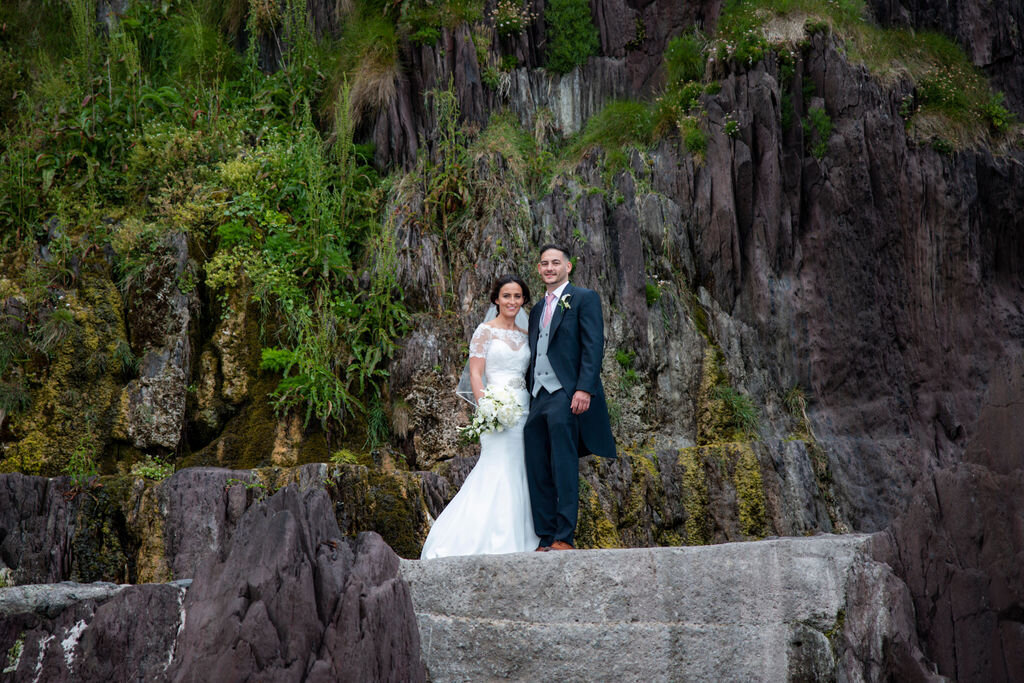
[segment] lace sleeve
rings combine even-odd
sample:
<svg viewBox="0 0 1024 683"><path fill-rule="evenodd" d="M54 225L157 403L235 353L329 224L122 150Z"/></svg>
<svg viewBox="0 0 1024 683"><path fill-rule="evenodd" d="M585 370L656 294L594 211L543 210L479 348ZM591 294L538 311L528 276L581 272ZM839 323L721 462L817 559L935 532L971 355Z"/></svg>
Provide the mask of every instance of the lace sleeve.
<svg viewBox="0 0 1024 683"><path fill-rule="evenodd" d="M492 329L488 326L484 324L480 324L476 329L470 342L469 349L469 354L470 358L486 358L486 354L492 337Z"/></svg>

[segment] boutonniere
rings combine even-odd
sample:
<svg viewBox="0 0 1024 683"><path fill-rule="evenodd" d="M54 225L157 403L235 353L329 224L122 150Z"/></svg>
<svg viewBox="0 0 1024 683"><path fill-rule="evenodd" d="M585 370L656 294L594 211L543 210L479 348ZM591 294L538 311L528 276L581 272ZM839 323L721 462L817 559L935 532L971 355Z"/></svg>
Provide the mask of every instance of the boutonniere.
<svg viewBox="0 0 1024 683"><path fill-rule="evenodd" d="M564 312L572 308L569 301L571 294L564 294L557 302L558 307Z"/></svg>

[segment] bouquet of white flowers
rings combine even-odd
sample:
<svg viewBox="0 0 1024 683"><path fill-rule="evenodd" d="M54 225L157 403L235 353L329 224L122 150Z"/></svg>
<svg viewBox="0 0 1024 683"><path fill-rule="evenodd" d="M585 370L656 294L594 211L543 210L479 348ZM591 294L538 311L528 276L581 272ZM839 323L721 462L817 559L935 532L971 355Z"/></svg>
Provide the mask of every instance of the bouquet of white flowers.
<svg viewBox="0 0 1024 683"><path fill-rule="evenodd" d="M483 395L478 402L476 411L472 421L468 426L460 428L461 435L475 442L484 433L501 431L515 424L523 415L523 407L519 404L513 391L506 386L486 387Z"/></svg>

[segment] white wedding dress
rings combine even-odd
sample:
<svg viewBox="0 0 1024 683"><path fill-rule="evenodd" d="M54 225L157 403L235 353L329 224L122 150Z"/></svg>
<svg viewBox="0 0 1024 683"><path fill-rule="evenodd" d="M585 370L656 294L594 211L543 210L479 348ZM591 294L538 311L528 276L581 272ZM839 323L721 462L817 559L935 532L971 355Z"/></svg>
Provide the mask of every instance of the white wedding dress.
<svg viewBox="0 0 1024 683"><path fill-rule="evenodd" d="M461 555L509 553L534 550L540 541L534 532L524 458L523 429L529 408L529 397L524 380L530 357L527 333L517 329L505 330L482 324L477 327L470 344L470 357L485 358L485 382L487 386L509 386L523 408L523 415L513 427L480 435L481 451L479 459L454 498L433 523L421 553L421 559Z"/></svg>

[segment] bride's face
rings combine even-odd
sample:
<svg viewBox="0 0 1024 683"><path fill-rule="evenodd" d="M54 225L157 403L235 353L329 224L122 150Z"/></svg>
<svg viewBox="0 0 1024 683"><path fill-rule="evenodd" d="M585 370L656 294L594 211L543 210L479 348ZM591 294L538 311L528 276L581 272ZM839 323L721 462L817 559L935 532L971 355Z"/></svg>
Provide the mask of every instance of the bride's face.
<svg viewBox="0 0 1024 683"><path fill-rule="evenodd" d="M497 303L501 315L514 319L523 304L523 291L519 284L512 282L502 286L498 294Z"/></svg>

